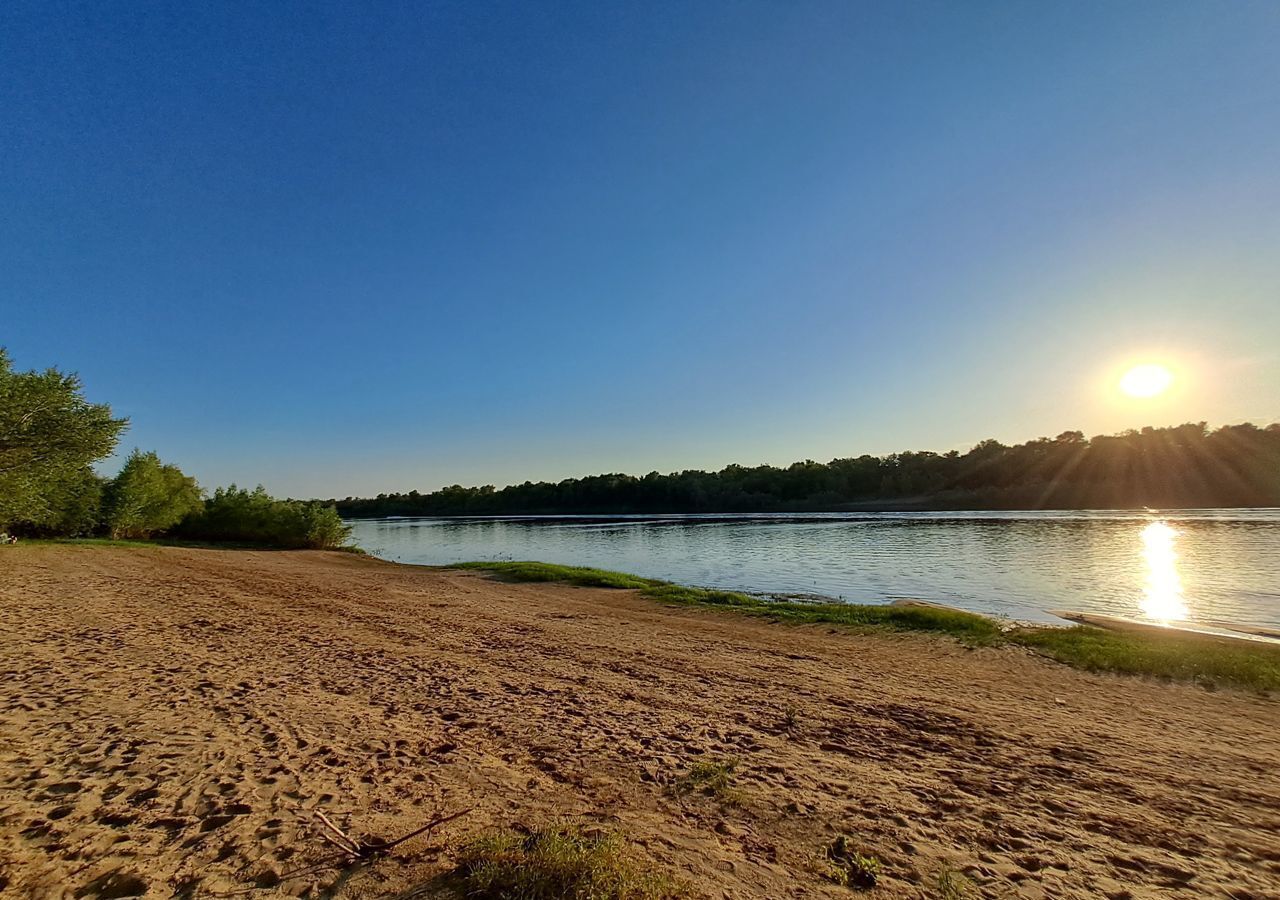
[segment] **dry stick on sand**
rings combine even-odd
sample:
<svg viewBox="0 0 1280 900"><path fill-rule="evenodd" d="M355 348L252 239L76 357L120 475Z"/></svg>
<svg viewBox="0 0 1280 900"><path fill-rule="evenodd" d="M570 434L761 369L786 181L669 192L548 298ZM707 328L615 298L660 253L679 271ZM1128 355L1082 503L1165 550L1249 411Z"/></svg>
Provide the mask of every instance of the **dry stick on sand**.
<svg viewBox="0 0 1280 900"><path fill-rule="evenodd" d="M320 835L325 841L340 849L337 853L281 875L278 881L283 881L346 864L368 861L388 853L397 846L432 829L470 813L474 806L460 811L433 819L424 825L392 841L364 843L351 837L336 825L319 810L310 810L329 833L321 830ZM229 892L211 892L214 896L227 897L248 894L267 886L253 886Z"/></svg>
<svg viewBox="0 0 1280 900"><path fill-rule="evenodd" d="M387 853L396 846L431 829L460 817L470 812L474 808L469 808L452 814L434 819L421 827L389 842L377 842L364 843L352 838L340 829L319 810L312 811L333 834L335 838L322 834L327 840L357 860L363 860Z"/></svg>
<svg viewBox="0 0 1280 900"><path fill-rule="evenodd" d="M313 815L319 819L323 826L328 829L331 835L321 831L320 837L346 853L357 858L361 858L361 845L344 832L319 810L312 810Z"/></svg>

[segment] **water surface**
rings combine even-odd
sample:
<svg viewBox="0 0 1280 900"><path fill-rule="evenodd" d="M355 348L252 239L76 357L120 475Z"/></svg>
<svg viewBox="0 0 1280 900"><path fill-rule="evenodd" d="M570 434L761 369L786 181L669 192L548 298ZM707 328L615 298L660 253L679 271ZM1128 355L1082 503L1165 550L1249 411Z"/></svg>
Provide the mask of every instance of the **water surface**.
<svg viewBox="0 0 1280 900"><path fill-rule="evenodd" d="M472 560L530 560L605 568L691 585L776 594L811 594L852 602L882 602L898 598L918 598L1023 620L1056 621L1046 610L1065 609L1175 622L1202 623L1217 621L1280 628L1280 510L1197 510L1191 511L985 512L662 516L366 519L353 521L355 542L373 554L400 562L437 565Z"/></svg>

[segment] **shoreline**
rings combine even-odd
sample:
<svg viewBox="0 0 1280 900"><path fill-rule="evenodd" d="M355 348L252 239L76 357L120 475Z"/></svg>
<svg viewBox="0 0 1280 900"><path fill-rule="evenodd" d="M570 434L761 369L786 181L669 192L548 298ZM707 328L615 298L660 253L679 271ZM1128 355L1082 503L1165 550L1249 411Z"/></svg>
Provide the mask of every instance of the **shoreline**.
<svg viewBox="0 0 1280 900"><path fill-rule="evenodd" d="M1158 633L1200 635L1239 639L1265 645L1280 645L1280 627L1231 622L1223 620L1186 620L1166 624L1106 612L1090 611L1043 610L1044 614L1059 620L1052 622L1018 618L920 598L889 595L878 601L858 603L822 593L723 588L708 586L688 586L696 590L739 594L769 603L797 603L814 605L921 606L977 616L999 624L1003 628L1070 628L1082 625L1118 630L1148 628ZM219 550L268 551L285 549L258 545L157 538L143 540L90 537L86 538L37 538L24 541L24 545L81 546L132 548L148 546ZM327 552L349 553L387 564L437 570L457 568L482 568L507 562L482 560L440 564L408 562L381 557L356 545L330 548ZM431 518L484 519L489 518L521 518L509 517L456 516ZM608 573L655 582L661 580L622 573ZM393 516L384 519L418 518ZM1208 510L1183 510L1191 512Z"/></svg>
<svg viewBox="0 0 1280 900"><path fill-rule="evenodd" d="M1269 628L1216 621L1203 622L1177 620L1166 623L1091 612L1054 610L1049 612L1071 623L1122 632L1136 632L1158 637L1162 635L1185 636L1194 636L1225 641L1240 641L1280 648L1280 629Z"/></svg>
<svg viewBox="0 0 1280 900"><path fill-rule="evenodd" d="M739 592L692 587L606 570L522 561L460 563L443 569L479 571L514 582L559 582L585 587L633 590L663 603L721 609L789 624L822 624L869 632L922 632L947 635L973 647L1020 647L1084 670L1194 682L1210 689L1224 686L1263 693L1280 690L1280 646L1276 642L1242 636L1221 637L1197 631L1144 627L1116 628L1128 620L1112 619L1110 629L1091 624L1059 626L999 619L933 602L866 604L773 600Z"/></svg>

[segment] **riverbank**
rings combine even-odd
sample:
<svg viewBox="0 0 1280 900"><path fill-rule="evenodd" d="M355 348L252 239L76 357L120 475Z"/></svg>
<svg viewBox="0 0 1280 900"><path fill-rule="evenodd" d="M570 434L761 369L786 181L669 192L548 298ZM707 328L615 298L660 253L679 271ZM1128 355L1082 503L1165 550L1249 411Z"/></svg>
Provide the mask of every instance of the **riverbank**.
<svg viewBox="0 0 1280 900"><path fill-rule="evenodd" d="M438 877L454 869L472 839L502 829L537 829L557 820L618 833L638 862L664 874L691 897L849 896L832 881L824 850L840 837L881 867L873 896L931 897L966 878L969 896L1268 895L1279 877L1280 703L1247 694L1079 671L1049 662L1020 647L971 647L949 637L908 632L860 634L825 623L792 626L700 605L664 605L628 590L496 581L477 572L399 566L349 554L33 545L0 550L0 663L9 687L0 724L0 871L16 896L128 896L129 889L202 896L259 886L253 897L332 889L339 896L454 896ZM305 871L332 853L314 809L351 834L394 839L442 815L470 811L368 865Z"/></svg>
<svg viewBox="0 0 1280 900"><path fill-rule="evenodd" d="M633 590L665 603L721 608L788 624L828 624L865 632L924 632L948 635L973 647L1014 645L1029 648L1054 660L1086 670L1193 682L1211 690L1223 686L1266 693L1280 689L1280 642L1252 639L1245 633L1217 635L1111 618L1111 627L1048 627L998 620L935 603L902 601L892 604L859 604L777 600L730 591L689 587L617 572L526 561L462 563L455 568L483 571L510 581L551 583ZM1087 617L1094 622L1106 617Z"/></svg>

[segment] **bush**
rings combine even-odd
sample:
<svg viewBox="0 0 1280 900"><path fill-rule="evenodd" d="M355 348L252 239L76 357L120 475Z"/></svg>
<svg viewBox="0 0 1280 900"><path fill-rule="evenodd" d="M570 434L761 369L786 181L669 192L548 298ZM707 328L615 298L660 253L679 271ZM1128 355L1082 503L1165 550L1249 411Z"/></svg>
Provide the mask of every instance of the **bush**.
<svg viewBox="0 0 1280 900"><path fill-rule="evenodd" d="M687 890L660 872L650 870L616 834L591 835L569 825L555 825L524 834L503 832L480 837L461 850L456 874L467 897L497 900L672 900L688 896Z"/></svg>
<svg viewBox="0 0 1280 900"><path fill-rule="evenodd" d="M311 502L274 499L260 486L252 491L232 487L219 489L206 501L202 510L186 518L174 532L174 536L205 541L251 544L293 549L329 549L343 546L349 537L350 528L344 524L333 507Z"/></svg>
<svg viewBox="0 0 1280 900"><path fill-rule="evenodd" d="M119 473L107 486L105 500L105 524L113 538L145 538L172 528L187 516L201 508L202 494L194 478L188 477L176 466L163 464L154 452L144 453L134 450Z"/></svg>

